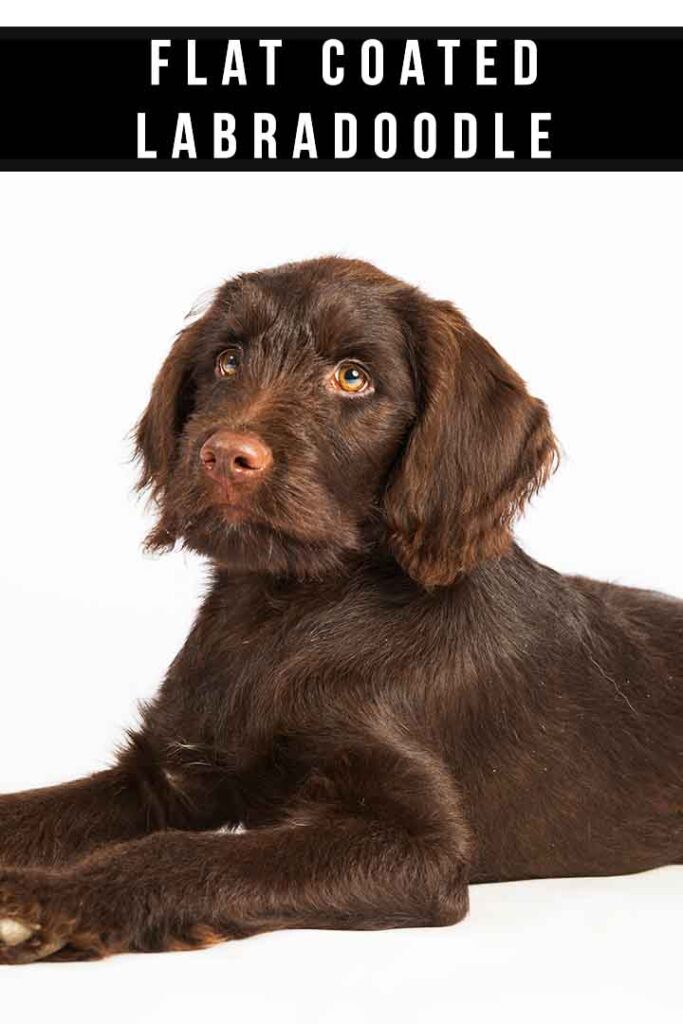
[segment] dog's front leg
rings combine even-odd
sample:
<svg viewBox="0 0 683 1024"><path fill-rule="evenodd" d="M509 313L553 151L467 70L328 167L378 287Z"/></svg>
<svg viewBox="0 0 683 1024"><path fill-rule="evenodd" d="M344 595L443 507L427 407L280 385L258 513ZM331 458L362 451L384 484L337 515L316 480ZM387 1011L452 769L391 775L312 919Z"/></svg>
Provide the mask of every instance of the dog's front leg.
<svg viewBox="0 0 683 1024"><path fill-rule="evenodd" d="M77 865L55 871L11 869L0 873L0 962L21 963L43 958L84 959L120 952L190 948L268 930L292 927L369 929L454 923L467 913L467 835L452 782L427 756L374 748L339 753L311 776L281 824L233 834L173 831L157 832L141 839L103 848Z"/></svg>
<svg viewBox="0 0 683 1024"><path fill-rule="evenodd" d="M118 766L66 784L0 796L0 866L58 866L85 856L103 844L135 839L168 824L172 797L162 774L155 768L153 755L139 745L130 747L121 758Z"/></svg>

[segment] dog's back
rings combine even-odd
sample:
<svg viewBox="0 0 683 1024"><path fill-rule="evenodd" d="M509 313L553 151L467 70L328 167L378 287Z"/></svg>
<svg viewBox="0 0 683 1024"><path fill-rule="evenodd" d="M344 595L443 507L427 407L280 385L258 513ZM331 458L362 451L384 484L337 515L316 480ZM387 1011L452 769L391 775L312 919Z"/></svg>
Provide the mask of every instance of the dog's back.
<svg viewBox="0 0 683 1024"><path fill-rule="evenodd" d="M683 860L683 601L662 594L573 576L560 576L520 554L529 575L530 594L534 578L544 604L553 610L554 619L531 626L539 645L513 678L508 671L505 686L498 696L497 717L506 724L500 741L484 758L488 776L479 757L475 770L464 775L480 843L474 877L481 879L629 872Z"/></svg>

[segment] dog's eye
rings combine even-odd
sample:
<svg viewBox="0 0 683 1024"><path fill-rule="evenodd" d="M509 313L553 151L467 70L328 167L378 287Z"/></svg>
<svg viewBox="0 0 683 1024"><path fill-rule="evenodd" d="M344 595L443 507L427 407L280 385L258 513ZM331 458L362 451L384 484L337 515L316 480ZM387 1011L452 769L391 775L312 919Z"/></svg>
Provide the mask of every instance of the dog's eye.
<svg viewBox="0 0 683 1024"><path fill-rule="evenodd" d="M371 379L368 373L361 364L354 361L343 361L337 367L333 377L333 381L336 388L347 394L359 394L369 389L371 385Z"/></svg>
<svg viewBox="0 0 683 1024"><path fill-rule="evenodd" d="M215 368L216 376L222 378L235 376L239 368L241 360L241 349L237 346L232 346L220 352L216 359Z"/></svg>

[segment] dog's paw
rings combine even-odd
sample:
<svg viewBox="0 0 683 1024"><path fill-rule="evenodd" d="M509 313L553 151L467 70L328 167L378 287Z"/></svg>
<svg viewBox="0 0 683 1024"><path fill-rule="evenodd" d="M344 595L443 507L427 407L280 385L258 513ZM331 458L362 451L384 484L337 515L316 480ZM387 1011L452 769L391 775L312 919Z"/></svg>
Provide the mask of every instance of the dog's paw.
<svg viewBox="0 0 683 1024"><path fill-rule="evenodd" d="M52 955L65 944L68 930L66 921L48 910L50 885L48 876L41 871L17 869L0 870L0 964L19 964L26 963Z"/></svg>
<svg viewBox="0 0 683 1024"><path fill-rule="evenodd" d="M53 875L33 870L11 869L0 871L0 964L23 964L53 956L65 947L74 931L75 919L60 906L59 887Z"/></svg>
<svg viewBox="0 0 683 1024"><path fill-rule="evenodd" d="M38 961L93 960L124 952L152 952L199 949L233 937L230 929L193 921L183 914L178 914L176 904L163 906L163 887L156 887L156 902L148 902L130 877L112 879L109 860L104 854L98 861L82 862L72 870L55 870L32 868L0 868L0 965L23 964Z"/></svg>
<svg viewBox="0 0 683 1024"><path fill-rule="evenodd" d="M64 936L57 934L53 934L36 922L30 922L15 918L1 918L0 923L0 964L22 964L47 957L61 949L65 942Z"/></svg>

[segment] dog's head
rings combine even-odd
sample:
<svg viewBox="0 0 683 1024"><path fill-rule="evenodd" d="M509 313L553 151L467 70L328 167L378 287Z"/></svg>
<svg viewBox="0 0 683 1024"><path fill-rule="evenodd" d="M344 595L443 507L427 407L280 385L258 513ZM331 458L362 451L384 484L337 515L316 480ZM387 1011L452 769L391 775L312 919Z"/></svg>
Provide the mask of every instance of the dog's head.
<svg viewBox="0 0 683 1024"><path fill-rule="evenodd" d="M373 547L387 547L409 575L426 586L449 584L484 560L501 556L510 545L510 523L551 472L557 452L544 404L528 395L522 381L449 303L435 301L363 262L326 258L245 275L221 287L207 312L181 333L161 369L135 437L143 468L141 486L150 488L161 516L148 541L151 547L170 546L177 540L234 570L316 577L337 569L352 556Z"/></svg>

